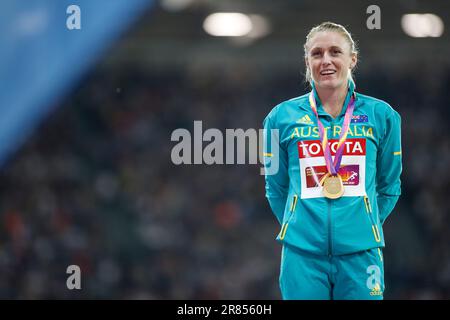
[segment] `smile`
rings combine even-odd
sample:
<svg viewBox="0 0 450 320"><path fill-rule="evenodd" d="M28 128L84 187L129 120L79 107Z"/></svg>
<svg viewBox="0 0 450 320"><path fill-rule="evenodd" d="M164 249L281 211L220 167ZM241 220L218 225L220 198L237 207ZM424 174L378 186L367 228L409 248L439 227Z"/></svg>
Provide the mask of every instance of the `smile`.
<svg viewBox="0 0 450 320"><path fill-rule="evenodd" d="M325 69L327 70L322 70L320 73L320 75L331 75L337 72L335 70Z"/></svg>

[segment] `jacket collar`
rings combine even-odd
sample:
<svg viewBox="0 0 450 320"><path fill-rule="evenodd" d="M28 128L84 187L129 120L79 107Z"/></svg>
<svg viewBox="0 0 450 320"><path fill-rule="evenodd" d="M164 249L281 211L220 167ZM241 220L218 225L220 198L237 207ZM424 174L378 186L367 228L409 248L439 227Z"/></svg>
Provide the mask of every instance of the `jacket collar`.
<svg viewBox="0 0 450 320"><path fill-rule="evenodd" d="M348 90L345 101L344 102L343 107L340 114L339 114L337 118L344 116L350 100L351 96L354 92L356 86L353 80L349 79L348 82ZM317 106L317 111L320 117L321 116L329 116L331 117L324 109L317 93L314 82L312 80L312 91L313 91ZM356 92L355 94L355 99L356 97Z"/></svg>

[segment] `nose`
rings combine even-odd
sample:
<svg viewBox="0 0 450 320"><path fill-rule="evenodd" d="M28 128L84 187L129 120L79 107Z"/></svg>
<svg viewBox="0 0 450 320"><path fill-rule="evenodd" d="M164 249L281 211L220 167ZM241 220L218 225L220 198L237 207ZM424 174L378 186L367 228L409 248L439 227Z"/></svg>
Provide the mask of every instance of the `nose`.
<svg viewBox="0 0 450 320"><path fill-rule="evenodd" d="M327 65L331 64L331 57L329 53L327 52L325 52L323 56L322 63L323 65Z"/></svg>

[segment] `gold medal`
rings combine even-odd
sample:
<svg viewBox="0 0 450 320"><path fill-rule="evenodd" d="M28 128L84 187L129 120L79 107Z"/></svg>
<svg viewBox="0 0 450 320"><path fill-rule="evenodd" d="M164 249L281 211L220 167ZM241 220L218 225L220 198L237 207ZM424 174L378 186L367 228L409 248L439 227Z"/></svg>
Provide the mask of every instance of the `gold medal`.
<svg viewBox="0 0 450 320"><path fill-rule="evenodd" d="M323 185L323 193L327 198L334 199L340 198L343 194L344 192L344 188L341 176L338 174L334 176L329 173L324 177L323 181L322 179Z"/></svg>

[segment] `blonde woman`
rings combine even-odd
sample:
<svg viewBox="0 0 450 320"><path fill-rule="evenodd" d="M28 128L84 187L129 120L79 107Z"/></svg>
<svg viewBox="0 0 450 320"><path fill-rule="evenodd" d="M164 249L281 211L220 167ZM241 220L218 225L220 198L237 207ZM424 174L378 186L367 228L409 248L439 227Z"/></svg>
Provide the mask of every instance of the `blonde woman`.
<svg viewBox="0 0 450 320"><path fill-rule="evenodd" d="M358 52L350 33L341 25L330 22L325 22L311 29L304 44L306 71L306 77L311 86L311 92L276 105L264 120L266 136L264 157L267 170L276 162L277 171L266 175L266 196L273 211L281 226L277 239L283 245L279 276L282 299L383 299L384 286L384 265L382 249L385 245L382 226L394 207L401 193L400 176L402 169L400 116L390 105L383 101L356 92L352 73L358 61ZM272 139L272 132L277 132L276 140ZM273 147L274 140L278 146Z"/></svg>

